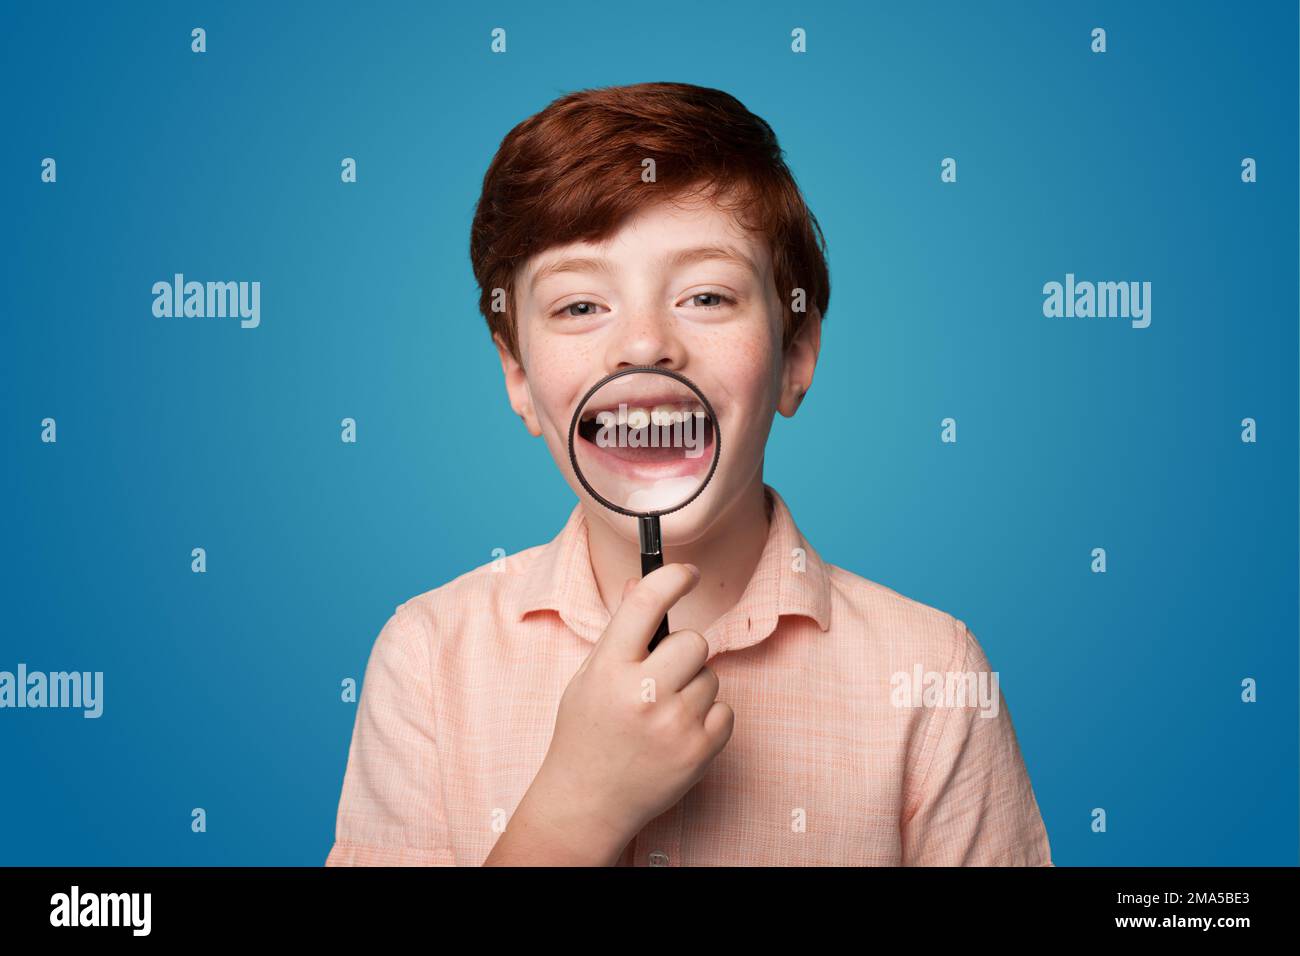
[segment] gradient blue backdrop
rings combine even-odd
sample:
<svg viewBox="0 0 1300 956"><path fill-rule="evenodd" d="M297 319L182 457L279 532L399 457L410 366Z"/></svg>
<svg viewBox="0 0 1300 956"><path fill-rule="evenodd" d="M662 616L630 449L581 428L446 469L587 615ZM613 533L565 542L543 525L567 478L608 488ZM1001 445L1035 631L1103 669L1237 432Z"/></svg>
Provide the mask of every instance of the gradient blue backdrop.
<svg viewBox="0 0 1300 956"><path fill-rule="evenodd" d="M7 5L0 28L1 172L6 272L0 364L4 558L0 669L105 671L105 712L0 710L0 864L320 864L328 851L356 705L339 702L340 680L361 675L377 631L399 603L492 559L551 539L575 502L545 449L510 413L467 257L468 229L483 171L512 125L571 89L648 80L679 80L726 88L773 125L828 239L833 289L815 386L797 418L775 423L765 472L825 559L966 620L999 670L1058 864L1297 864L1297 15L1296 4L843 4L658 2L647 5L524 3L444 10L434 3ZM1043 317L1041 285L1069 272L1083 279L1152 281L1152 323ZM262 322L153 318L151 285L177 272L199 280L260 280ZM845 415L859 422L860 444L835 440ZM959 444L940 444L939 421L957 418ZM1090 574L1090 550L1107 548L1109 573ZM1242 678L1259 680L1259 703L1239 702ZM960 181L940 184L939 162L956 157ZM342 157L358 159L358 183L340 184ZM339 442L341 418L358 420L358 444ZM208 53L190 53L191 27L207 28ZM1092 27L1108 29L1108 53L1089 52ZM1258 159L1259 183L1240 182L1242 157ZM43 157L58 159L58 184L39 182ZM43 417L58 419L58 444L39 442ZM789 52L794 26L808 29L808 54ZM191 548L207 548L208 573L190 573ZM508 54L488 51L495 26L508 29ZM1259 421L1258 444L1238 439L1245 416ZM191 833L191 808L207 809L208 832ZM1107 809L1108 832L1090 832L1092 808Z"/></svg>

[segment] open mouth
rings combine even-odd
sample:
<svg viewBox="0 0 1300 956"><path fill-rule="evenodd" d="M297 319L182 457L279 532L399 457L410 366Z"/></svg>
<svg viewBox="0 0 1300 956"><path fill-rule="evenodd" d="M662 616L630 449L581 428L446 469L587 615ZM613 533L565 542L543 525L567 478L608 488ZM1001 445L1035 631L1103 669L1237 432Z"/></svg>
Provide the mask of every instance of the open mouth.
<svg viewBox="0 0 1300 956"><path fill-rule="evenodd" d="M621 403L614 407L586 409L578 426L578 436L604 456L617 471L655 476L690 474L709 466L714 439L713 421L699 403L675 401L670 403L646 404Z"/></svg>

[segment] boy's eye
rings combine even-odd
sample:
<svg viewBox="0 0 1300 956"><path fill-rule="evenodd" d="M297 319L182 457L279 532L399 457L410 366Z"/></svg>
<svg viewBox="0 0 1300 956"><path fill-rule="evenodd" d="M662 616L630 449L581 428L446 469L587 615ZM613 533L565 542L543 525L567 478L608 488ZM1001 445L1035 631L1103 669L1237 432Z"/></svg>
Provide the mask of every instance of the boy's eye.
<svg viewBox="0 0 1300 956"><path fill-rule="evenodd" d="M594 303L584 300L571 303L561 308L557 314L559 314L569 317L586 317L596 314L595 309L600 308Z"/></svg>
<svg viewBox="0 0 1300 956"><path fill-rule="evenodd" d="M703 293L696 293L689 297L689 300L695 302L698 307L710 309L717 308L726 303L732 303L735 301L731 297L717 292L705 292ZM712 301L701 302L697 300L710 300Z"/></svg>

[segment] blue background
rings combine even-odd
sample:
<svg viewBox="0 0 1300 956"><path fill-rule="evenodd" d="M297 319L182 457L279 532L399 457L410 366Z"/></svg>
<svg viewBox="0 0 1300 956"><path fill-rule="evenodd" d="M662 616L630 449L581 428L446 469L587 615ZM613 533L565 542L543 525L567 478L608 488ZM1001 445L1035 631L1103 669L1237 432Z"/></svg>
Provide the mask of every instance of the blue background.
<svg viewBox="0 0 1300 956"><path fill-rule="evenodd" d="M429 3L6 5L0 36L5 283L0 355L4 614L0 669L105 671L105 715L89 721L76 710L0 710L0 864L321 864L329 848L356 705L339 701L340 680L361 677L375 636L396 605L493 559L551 539L575 502L540 439L531 439L509 408L468 261L468 229L483 172L506 131L565 91L668 79L724 88L772 124L827 238L833 290L815 384L798 417L775 422L765 473L823 558L967 621L1000 675L1058 864L1297 864L1297 10L1295 4L839 4L666 2L650 5L523 3L451 10ZM1041 286L1070 272L1082 280L1150 280L1153 323L1043 317ZM151 285L177 272L198 280L260 280L262 320L154 318ZM860 445L833 441L845 408L861 422ZM958 444L939 443L939 421L957 418ZM358 444L339 442L341 418L358 420ZM207 28L208 53L190 53L191 27ZM1108 53L1089 52L1092 27L1108 29ZM1090 574L1091 548L1107 549L1108 573ZM508 54L488 51L495 26L508 29ZM43 417L58 419L58 444L39 441ZM342 157L357 158L358 183L340 183ZM1240 182L1242 157L1258 160L1259 183ZM808 30L808 54L789 52L794 26ZM1258 703L1239 701L1243 677L1259 680ZM958 159L958 183L941 184L939 162ZM191 548L207 548L208 573L191 573ZM44 156L58 160L58 183L39 181ZM1258 444L1239 441L1245 416L1258 420ZM1092 808L1107 809L1108 833L1090 832ZM191 808L207 809L208 832L191 833Z"/></svg>

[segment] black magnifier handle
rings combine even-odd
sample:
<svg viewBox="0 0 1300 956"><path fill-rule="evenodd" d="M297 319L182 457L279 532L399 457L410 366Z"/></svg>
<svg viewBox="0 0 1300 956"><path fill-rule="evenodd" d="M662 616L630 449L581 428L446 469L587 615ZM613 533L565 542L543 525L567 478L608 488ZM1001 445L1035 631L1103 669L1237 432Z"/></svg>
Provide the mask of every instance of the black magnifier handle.
<svg viewBox="0 0 1300 956"><path fill-rule="evenodd" d="M638 521L641 552L642 577L663 566L663 558L659 516L639 516ZM659 643L669 632L668 614L665 614L648 646L649 651L653 652Z"/></svg>

